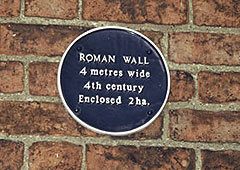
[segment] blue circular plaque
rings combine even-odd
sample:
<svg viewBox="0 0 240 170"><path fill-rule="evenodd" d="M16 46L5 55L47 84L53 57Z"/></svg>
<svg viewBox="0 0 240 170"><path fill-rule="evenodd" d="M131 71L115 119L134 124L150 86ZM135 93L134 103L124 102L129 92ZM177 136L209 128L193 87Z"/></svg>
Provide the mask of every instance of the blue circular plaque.
<svg viewBox="0 0 240 170"><path fill-rule="evenodd" d="M66 50L60 62L58 73L58 87L60 95L64 105L72 117L83 126L98 133L107 134L117 136L127 135L138 131L146 127L157 118L162 110L167 100L170 87L170 82L169 71L165 60L162 54L155 44L145 36L140 33L130 29L119 27L101 27L86 32L75 39Z"/></svg>

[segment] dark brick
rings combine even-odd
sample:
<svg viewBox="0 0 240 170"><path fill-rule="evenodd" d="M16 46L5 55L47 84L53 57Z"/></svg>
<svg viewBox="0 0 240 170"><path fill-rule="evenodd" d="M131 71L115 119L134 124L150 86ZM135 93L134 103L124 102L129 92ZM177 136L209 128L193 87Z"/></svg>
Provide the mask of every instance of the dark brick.
<svg viewBox="0 0 240 170"><path fill-rule="evenodd" d="M172 102L183 101L187 101L192 98L195 94L195 84L192 75L186 72L182 71L172 71L170 72L171 84L171 89L169 97L169 101Z"/></svg>
<svg viewBox="0 0 240 170"><path fill-rule="evenodd" d="M233 142L240 143L240 129L239 125L240 121L240 116L239 112L233 112L227 111L223 112L215 112L195 110L185 109L181 109L177 110L173 110L170 112L169 135L173 140L183 141L200 142Z"/></svg>
<svg viewBox="0 0 240 170"><path fill-rule="evenodd" d="M87 161L87 170L97 170L101 169L108 170L116 169L133 170L137 170L142 169L140 170L170 169L187 170L191 170L195 169L195 152L191 149L174 148L162 147L151 147L119 146L110 146L92 145L88 145L86 151L87 149L86 157Z"/></svg>
<svg viewBox="0 0 240 170"><path fill-rule="evenodd" d="M26 16L41 17L55 18L66 19L70 19L77 18L78 14L78 0L25 0L25 14Z"/></svg>
<svg viewBox="0 0 240 170"><path fill-rule="evenodd" d="M10 55L20 55L53 56L61 56L71 42L78 36L87 30L87 28L76 27L64 26L53 26L33 25L11 24L2 24L0 27L1 36L0 37L0 53Z"/></svg>
<svg viewBox="0 0 240 170"><path fill-rule="evenodd" d="M88 20L93 20L97 21L101 20L106 21L120 22L133 23L144 23L167 24L184 24L188 22L188 2L185 0L177 0L173 1L169 0L161 0L163 1L155 0L150 0L146 1L142 0L127 0L129 1L123 0L83 0L83 19Z"/></svg>
<svg viewBox="0 0 240 170"><path fill-rule="evenodd" d="M30 147L29 152L29 169L32 170L48 169L55 170L65 169L72 170L81 170L82 156L82 148L83 147L72 144L65 142L60 143L46 142L37 142L39 143L35 143Z"/></svg>
<svg viewBox="0 0 240 170"><path fill-rule="evenodd" d="M211 72L200 72L198 77L199 89L199 100L204 103L224 103L235 102L239 103L240 101L240 93L239 95L240 89L240 73L230 72L213 73Z"/></svg>
<svg viewBox="0 0 240 170"><path fill-rule="evenodd" d="M0 140L0 169L3 170L20 170L23 164L23 160L24 144L20 142L16 142L7 140Z"/></svg>
<svg viewBox="0 0 240 170"><path fill-rule="evenodd" d="M194 23L198 25L218 26L239 27L240 27L240 1L238 0L230 0L226 1L222 0L193 0L193 5Z"/></svg>
<svg viewBox="0 0 240 170"><path fill-rule="evenodd" d="M22 92L24 89L24 73L23 64L19 62L10 62L0 61L0 92L5 93L11 93Z"/></svg>
<svg viewBox="0 0 240 170"><path fill-rule="evenodd" d="M214 151L204 150L200 153L202 153L202 170L239 170L240 164L240 152L238 151L226 150L228 151Z"/></svg>
<svg viewBox="0 0 240 170"><path fill-rule="evenodd" d="M240 65L240 60L239 56L240 52L240 35L221 34L199 33L171 33L169 39L169 60L178 63L196 63L210 65Z"/></svg>

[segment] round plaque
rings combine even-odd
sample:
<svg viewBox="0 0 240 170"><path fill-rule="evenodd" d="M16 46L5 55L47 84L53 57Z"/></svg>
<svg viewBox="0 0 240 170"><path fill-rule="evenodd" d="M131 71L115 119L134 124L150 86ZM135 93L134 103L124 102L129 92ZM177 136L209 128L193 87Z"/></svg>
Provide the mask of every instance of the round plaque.
<svg viewBox="0 0 240 170"><path fill-rule="evenodd" d="M119 27L101 27L85 32L74 40L66 50L60 62L58 73L58 87L60 95L64 105L72 117L83 126L98 133L107 134L116 136L127 135L138 131L146 127L158 117L166 102L169 94L170 84L169 70L162 54L155 44L145 36L140 33L130 29Z"/></svg>

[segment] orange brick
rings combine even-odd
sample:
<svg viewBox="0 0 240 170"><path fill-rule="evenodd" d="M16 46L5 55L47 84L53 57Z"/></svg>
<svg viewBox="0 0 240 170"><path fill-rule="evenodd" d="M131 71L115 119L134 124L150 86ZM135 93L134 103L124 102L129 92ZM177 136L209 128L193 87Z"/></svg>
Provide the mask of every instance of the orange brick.
<svg viewBox="0 0 240 170"><path fill-rule="evenodd" d="M171 33L169 39L169 60L178 63L196 63L208 65L240 65L240 61L239 57L240 51L240 35L220 34L198 33Z"/></svg>
<svg viewBox="0 0 240 170"><path fill-rule="evenodd" d="M31 63L29 66L29 86L30 94L34 95L51 96L58 96L57 81L57 77L58 63L44 63L39 62L35 63Z"/></svg>
<svg viewBox="0 0 240 170"><path fill-rule="evenodd" d="M181 109L177 110L172 110L170 113L169 136L171 139L179 141L202 142L233 142L240 143L240 129L239 125L240 121L240 116L239 112L232 112L228 111L222 112L217 112L205 111L185 109Z"/></svg>
<svg viewBox="0 0 240 170"><path fill-rule="evenodd" d="M23 64L19 62L10 62L0 61L0 92L7 93L11 93L22 92L24 89L24 73Z"/></svg>
<svg viewBox="0 0 240 170"><path fill-rule="evenodd" d="M12 17L19 16L20 14L20 0L1 0L0 3L0 17Z"/></svg>
<svg viewBox="0 0 240 170"><path fill-rule="evenodd" d="M20 170L23 164L23 160L24 144L20 142L16 142L7 140L0 140L0 169L3 170Z"/></svg>
<svg viewBox="0 0 240 170"><path fill-rule="evenodd" d="M2 24L0 27L1 36L0 37L0 54L15 55L24 55L47 56L61 56L64 52L70 43L78 36L82 33L89 29L85 28L78 27L58 26L53 26L33 25L11 24Z"/></svg>
<svg viewBox="0 0 240 170"><path fill-rule="evenodd" d="M171 84L171 89L169 97L169 101L172 102L183 101L187 101L193 97L195 93L195 84L192 75L186 72L182 71L172 71L170 72Z"/></svg>
<svg viewBox="0 0 240 170"><path fill-rule="evenodd" d="M121 0L83 0L83 19L88 20L93 20L97 21L101 20L106 21L120 22L133 23L144 23L167 24L184 24L188 22L188 4L187 0L173 0L175 1L167 0L161 0L163 1L155 0L150 0L146 1L138 0L127 0L129 1Z"/></svg>
<svg viewBox="0 0 240 170"><path fill-rule="evenodd" d="M25 14L26 16L41 17L55 18L66 19L70 19L77 18L78 16L78 0L25 0Z"/></svg>
<svg viewBox="0 0 240 170"><path fill-rule="evenodd" d="M240 101L240 93L239 95L240 89L240 73L228 72L215 73L209 72L200 72L198 76L199 92L199 100L204 103L224 103L235 102L239 103Z"/></svg>
<svg viewBox="0 0 240 170"><path fill-rule="evenodd" d="M204 150L200 153L202 153L202 170L218 169L219 170L238 170L240 166L240 152L238 151L226 150L228 151L214 151Z"/></svg>
<svg viewBox="0 0 240 170"><path fill-rule="evenodd" d="M203 0L193 0L193 5L194 23L198 25L220 26L236 27L240 27L240 14L239 16L240 10L240 2L237 0L223 1L225 0L207 0L209 1Z"/></svg>
<svg viewBox="0 0 240 170"><path fill-rule="evenodd" d="M82 154L82 148L83 147L72 144L65 142L58 143L46 142L37 142L39 143L35 143L30 147L29 152L29 166L30 170L49 169L53 169L57 170L64 169L68 169L81 170Z"/></svg>
<svg viewBox="0 0 240 170"><path fill-rule="evenodd" d="M86 149L87 151L86 155L87 163L87 170L97 170L101 169L108 170L117 169L132 170L147 169L145 170L170 169L175 169L182 170L191 169L195 169L195 152L191 149L176 148L160 147L151 147L119 146L110 146L92 145L88 145Z"/></svg>

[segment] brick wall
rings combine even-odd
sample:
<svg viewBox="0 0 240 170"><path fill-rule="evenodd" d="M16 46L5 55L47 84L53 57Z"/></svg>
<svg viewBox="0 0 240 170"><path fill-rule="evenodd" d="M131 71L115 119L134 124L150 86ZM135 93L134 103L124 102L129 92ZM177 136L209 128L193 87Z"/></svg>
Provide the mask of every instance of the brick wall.
<svg viewBox="0 0 240 170"><path fill-rule="evenodd" d="M233 170L240 170L240 26L240 1L234 0L114 0L0 0L0 170L26 170L53 169L100 170L113 170L122 169L141 170L171 169L206 170L210 169ZM142 131L126 137L113 137L95 134L76 123L69 115L62 105L57 91L56 80L58 64L64 51L71 41L86 30L96 27L111 25L128 27L140 31L154 41L162 51L170 68L171 80L171 91L168 103L160 116L148 127Z"/></svg>

